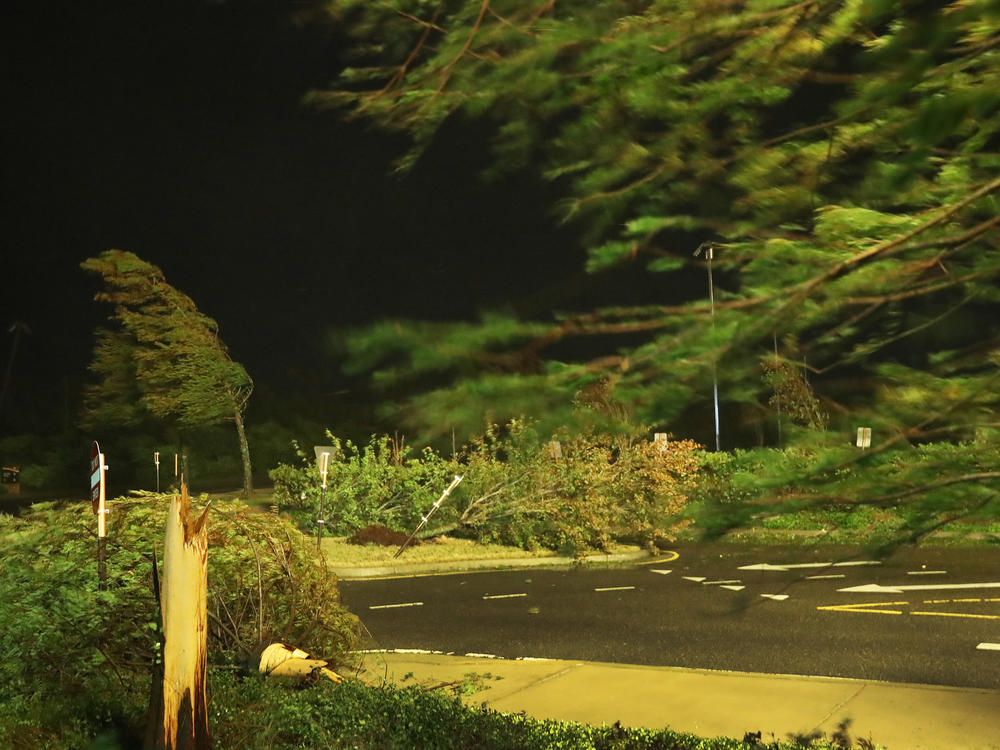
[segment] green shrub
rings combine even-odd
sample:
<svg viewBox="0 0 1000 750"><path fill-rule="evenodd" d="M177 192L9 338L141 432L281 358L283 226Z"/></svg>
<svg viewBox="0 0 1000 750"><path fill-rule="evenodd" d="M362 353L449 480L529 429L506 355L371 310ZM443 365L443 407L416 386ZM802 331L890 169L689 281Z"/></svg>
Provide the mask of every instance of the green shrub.
<svg viewBox="0 0 1000 750"><path fill-rule="evenodd" d="M152 586L152 545L161 550L169 499L161 495L111 500L108 524L107 586L98 589L95 520L88 503L59 509L53 504L38 504L21 517L0 516L0 543L5 551L0 560L0 653L0 707L19 702L19 715L36 718L40 747L51 723L88 727L136 721L145 707L150 665L158 653L157 608ZM208 568L209 660L213 663L255 665L261 646L280 639L336 662L356 643L357 619L340 606L336 580L316 554L313 544L275 515L255 513L238 501L214 503L210 512ZM0 713L0 747L12 744L11 717ZM55 736L65 736L61 728L54 727Z"/></svg>
<svg viewBox="0 0 1000 750"><path fill-rule="evenodd" d="M352 680L338 686L325 682L304 690L291 690L256 677L243 678L227 674L213 674L209 684L211 733L216 747L238 747L247 750L306 748L355 748L366 750L467 750L651 750L742 750L751 746L776 750L807 747L829 748L834 746L823 740L801 744L785 742L749 744L734 738L705 738L664 729L627 728L619 725L597 727L571 722L536 719L520 714L502 714L486 708L468 706L453 694L410 687L369 687Z"/></svg>
<svg viewBox="0 0 1000 750"><path fill-rule="evenodd" d="M456 462L445 459L428 447L416 454L411 447L388 436L372 436L367 446L357 446L349 440L343 442L328 432L327 439L333 450L328 469L328 482L324 513L328 530L342 535L370 524L381 524L398 531L411 530L437 499L460 467ZM299 460L297 467L283 463L268 473L274 483L275 499L281 504L306 513L299 516L305 527L315 520L321 496L320 478L315 458L295 445ZM438 510L437 523L455 522L455 511L451 505Z"/></svg>
<svg viewBox="0 0 1000 750"><path fill-rule="evenodd" d="M559 457L530 422L516 420L501 428L492 426L454 459L445 459L428 447L417 453L390 438L374 436L363 449L327 434L334 451L329 470L326 514L329 528L344 534L373 523L402 531L412 530L437 499L454 474L465 477L454 495L437 510L428 532L452 531L481 539L530 548L543 546L571 554L605 547L616 537L669 537L677 514L684 506L702 455L692 441L671 441L660 445L590 432L578 435L559 434ZM304 513L304 526L314 518L319 499L319 475L313 459L300 451L300 466L281 465L271 472L278 501Z"/></svg>

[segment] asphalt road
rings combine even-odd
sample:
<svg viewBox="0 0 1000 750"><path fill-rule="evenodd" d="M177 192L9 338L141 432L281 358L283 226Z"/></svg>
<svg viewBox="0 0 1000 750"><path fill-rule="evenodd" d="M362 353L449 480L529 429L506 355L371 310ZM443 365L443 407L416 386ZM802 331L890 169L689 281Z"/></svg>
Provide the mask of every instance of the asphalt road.
<svg viewBox="0 0 1000 750"><path fill-rule="evenodd" d="M678 547L677 553L628 567L488 572L340 582L343 601L360 616L371 636L368 647L421 649L461 654L489 654L508 658L539 657L787 674L816 675L982 688L1000 688L1000 549L978 548L905 549L882 561L874 554L833 547L744 547L722 544Z"/></svg>

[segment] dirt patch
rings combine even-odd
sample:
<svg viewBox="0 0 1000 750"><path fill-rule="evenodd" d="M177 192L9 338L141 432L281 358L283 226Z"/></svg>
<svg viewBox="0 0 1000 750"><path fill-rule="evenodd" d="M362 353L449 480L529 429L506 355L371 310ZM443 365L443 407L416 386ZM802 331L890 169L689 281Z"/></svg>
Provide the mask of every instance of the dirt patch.
<svg viewBox="0 0 1000 750"><path fill-rule="evenodd" d="M357 531L345 540L349 543L358 545L375 544L385 546L400 546L406 541L408 534L390 529L381 525L370 525ZM418 545L420 540L414 539L410 545Z"/></svg>

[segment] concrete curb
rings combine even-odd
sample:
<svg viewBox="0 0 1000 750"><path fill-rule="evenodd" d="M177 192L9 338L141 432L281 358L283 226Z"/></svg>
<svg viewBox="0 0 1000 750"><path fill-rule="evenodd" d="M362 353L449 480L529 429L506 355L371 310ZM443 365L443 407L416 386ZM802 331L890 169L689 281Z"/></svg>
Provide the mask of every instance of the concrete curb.
<svg viewBox="0 0 1000 750"><path fill-rule="evenodd" d="M558 556L531 558L502 558L452 561L433 563L402 563L379 566L361 567L333 567L334 572L341 580L412 576L430 574L438 574L546 567L569 567L580 564L591 565L613 564L637 561L653 557L649 552L642 550L634 552L589 555L581 558Z"/></svg>

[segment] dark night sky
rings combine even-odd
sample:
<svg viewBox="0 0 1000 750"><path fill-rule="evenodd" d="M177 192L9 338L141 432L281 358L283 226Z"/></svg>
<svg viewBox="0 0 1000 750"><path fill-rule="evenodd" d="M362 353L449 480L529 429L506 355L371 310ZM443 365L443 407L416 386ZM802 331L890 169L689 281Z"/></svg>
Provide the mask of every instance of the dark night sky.
<svg viewBox="0 0 1000 750"><path fill-rule="evenodd" d="M3 78L2 293L0 300L3 366L7 365L13 338L5 329L16 319L28 323L33 333L20 339L0 434L12 430L11 412L31 413L25 406L64 398L85 379L94 330L108 312L92 300L98 281L79 270L80 261L113 247L129 250L164 269L167 279L221 324L222 337L261 387L278 393L308 384L320 393L337 389L339 363L323 353L328 330L389 317L468 319L481 309L549 289L578 274L584 260L570 229L559 229L546 209L553 192L526 177L487 187L475 178L488 156L488 136L479 128L451 128L408 179L387 177L389 161L402 145L388 136L301 106L302 95L332 79L342 62L335 28L294 25L287 13L298 6L275 0L219 3L201 1L64 3L19 0L3 4L0 37L5 74ZM588 306L597 291L573 300L543 291L540 299L565 306Z"/></svg>

